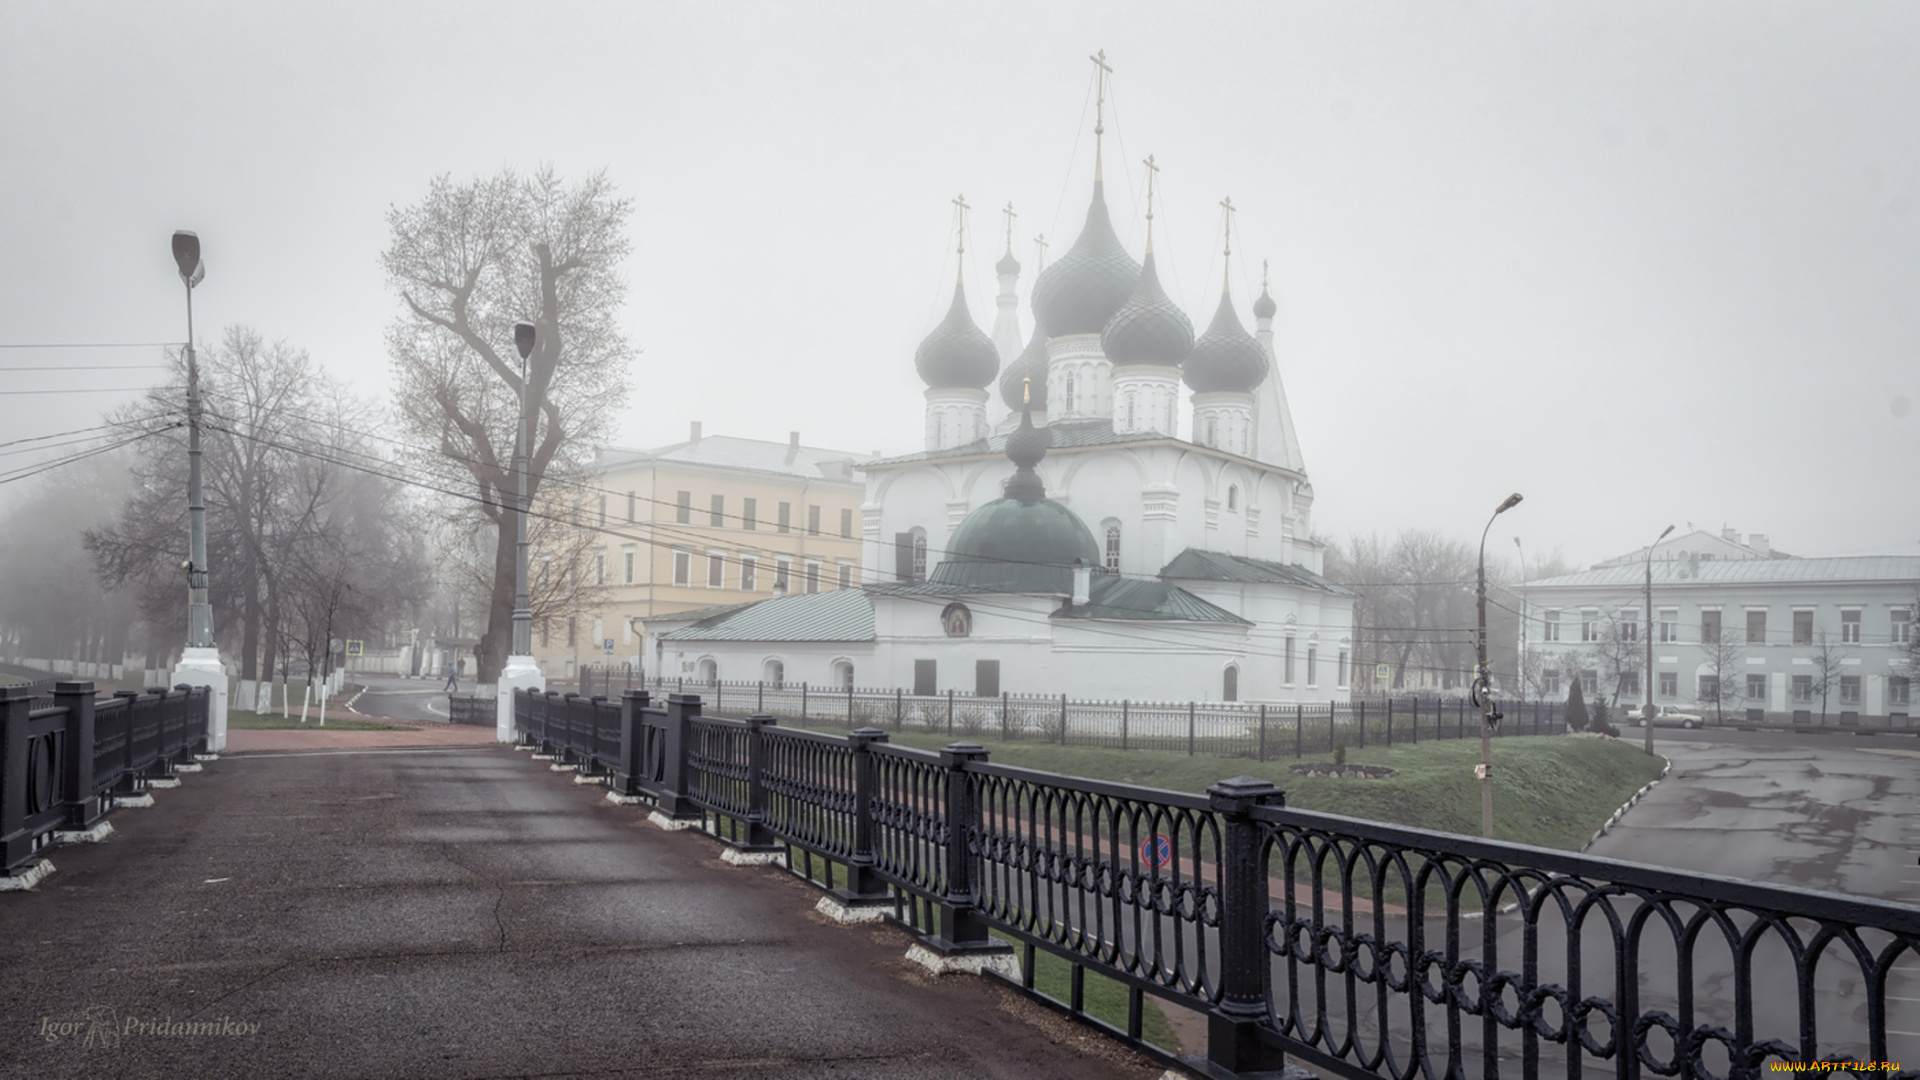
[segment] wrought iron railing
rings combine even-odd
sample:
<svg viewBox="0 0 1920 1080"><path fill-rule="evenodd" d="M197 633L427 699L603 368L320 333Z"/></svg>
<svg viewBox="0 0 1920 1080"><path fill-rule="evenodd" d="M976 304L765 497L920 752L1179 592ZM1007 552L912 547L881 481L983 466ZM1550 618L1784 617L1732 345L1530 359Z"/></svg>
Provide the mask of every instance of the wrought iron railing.
<svg viewBox="0 0 1920 1080"><path fill-rule="evenodd" d="M788 868L832 890L844 904L877 906L937 954L1018 956L1020 989L1194 1076L1265 1075L1291 1057L1337 1076L1403 1080L1506 1076L1752 1078L1780 1062L1898 1062L1920 1048L1893 1044L1920 1026L1920 907L1759 884L1291 809L1272 783L1242 776L1192 795L992 764L980 746L956 742L938 753L893 746L878 728L839 736L783 729L772 716L736 721L703 717L700 697L674 693L659 707L641 690L613 702L520 691L516 704L523 738L561 757L587 753L571 717L584 708L619 719L615 790L649 799L664 816L698 824L741 849L786 851ZM1148 1001L1205 1019L1205 1054L1183 1058L1146 1038ZM1109 1025L1091 1016L1085 988L1096 977L1119 984L1127 998L1125 1022ZM1035 976L1041 954L1070 969L1064 994L1042 994Z"/></svg>
<svg viewBox="0 0 1920 1080"><path fill-rule="evenodd" d="M449 693L448 702L449 722L453 724L492 727L497 725L497 702L492 697L472 694L465 695Z"/></svg>
<svg viewBox="0 0 1920 1080"><path fill-rule="evenodd" d="M113 798L138 796L150 780L170 777L177 766L190 763L195 752L207 749L208 698L206 689L181 686L172 690L120 691L108 699L97 699L91 681L60 681L53 686L49 704L28 685L0 687L0 874L13 877L33 867L39 853L61 833L90 830L110 807Z"/></svg>

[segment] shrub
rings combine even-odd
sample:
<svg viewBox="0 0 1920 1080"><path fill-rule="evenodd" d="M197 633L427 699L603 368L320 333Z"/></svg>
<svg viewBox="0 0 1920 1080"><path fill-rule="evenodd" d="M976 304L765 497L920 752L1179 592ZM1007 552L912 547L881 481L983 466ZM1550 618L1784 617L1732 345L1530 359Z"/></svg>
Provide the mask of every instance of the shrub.
<svg viewBox="0 0 1920 1080"><path fill-rule="evenodd" d="M956 730L972 737L978 737L986 730L990 722L990 717L985 709L975 706L969 706L964 708L958 708L954 714Z"/></svg>
<svg viewBox="0 0 1920 1080"><path fill-rule="evenodd" d="M1582 731L1587 729L1589 724L1589 716L1580 680L1577 676L1571 680L1565 714L1565 722L1572 731Z"/></svg>
<svg viewBox="0 0 1920 1080"><path fill-rule="evenodd" d="M1334 748L1334 764L1338 767L1344 767L1346 760L1346 745L1344 741L1336 741Z"/></svg>

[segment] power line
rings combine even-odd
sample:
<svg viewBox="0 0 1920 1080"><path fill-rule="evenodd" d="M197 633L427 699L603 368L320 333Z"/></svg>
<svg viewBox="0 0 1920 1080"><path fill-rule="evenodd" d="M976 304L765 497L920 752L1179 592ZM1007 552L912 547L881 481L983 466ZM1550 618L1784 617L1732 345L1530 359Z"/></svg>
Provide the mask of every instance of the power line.
<svg viewBox="0 0 1920 1080"><path fill-rule="evenodd" d="M150 387L89 387L82 388L35 390L0 390L0 396L19 396L86 393L141 393L156 388Z"/></svg>
<svg viewBox="0 0 1920 1080"><path fill-rule="evenodd" d="M9 372L55 372L111 370L145 370L166 367L162 362L148 364L102 365L55 365L33 366L0 366L0 373Z"/></svg>
<svg viewBox="0 0 1920 1080"><path fill-rule="evenodd" d="M184 342L164 342L122 343L0 343L0 349L52 349L75 348L138 348L161 347L184 347Z"/></svg>

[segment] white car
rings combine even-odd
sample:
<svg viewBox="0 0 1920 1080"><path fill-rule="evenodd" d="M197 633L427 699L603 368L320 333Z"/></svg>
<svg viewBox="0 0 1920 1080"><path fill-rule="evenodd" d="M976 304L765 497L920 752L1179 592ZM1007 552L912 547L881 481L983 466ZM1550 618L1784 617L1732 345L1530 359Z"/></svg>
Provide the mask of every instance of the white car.
<svg viewBox="0 0 1920 1080"><path fill-rule="evenodd" d="M1657 726L1678 726L1684 729L1691 729L1704 726L1704 719L1698 714L1685 711L1676 706L1658 706L1653 720ZM1642 714L1638 726L1647 727L1647 719ZM1637 715L1641 710L1634 710Z"/></svg>

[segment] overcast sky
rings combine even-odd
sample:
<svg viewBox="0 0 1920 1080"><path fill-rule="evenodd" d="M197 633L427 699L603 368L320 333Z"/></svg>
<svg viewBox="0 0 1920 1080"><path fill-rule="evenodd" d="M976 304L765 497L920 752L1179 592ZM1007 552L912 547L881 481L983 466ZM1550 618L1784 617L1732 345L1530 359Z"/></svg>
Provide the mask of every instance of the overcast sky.
<svg viewBox="0 0 1920 1080"><path fill-rule="evenodd" d="M923 406L911 354L942 313L952 282L951 198L962 192L975 207L967 277L976 320L989 329L1004 203L1016 205L1024 331L1036 232L1062 252L1079 229L1091 181L1090 51L1104 49L1115 70L1106 159L1116 223L1138 256L1142 157L1162 165L1157 245L1169 294L1203 327L1219 294L1221 196L1239 205L1233 274L1243 320L1270 259L1280 362L1326 535L1427 526L1471 538L1510 490L1526 494L1492 540L1585 563L1643 545L1670 522L1762 532L1796 555L1920 550L1920 415L1920 4L1911 3L1336 3L1189 4L10 4L0 7L0 343L173 341L184 337L184 309L167 246L174 228L199 231L209 272L195 299L201 339L235 322L290 341L370 392L389 381L382 334L399 309L379 266L389 206L416 203L439 172L459 179L548 163L570 178L602 167L635 203L624 327L640 352L620 444L678 442L695 418L710 432L897 453L920 448ZM0 396L16 435L76 428L125 394ZM145 386L161 371L0 372L0 390ZM156 350L7 350L0 367L142 363Z"/></svg>

